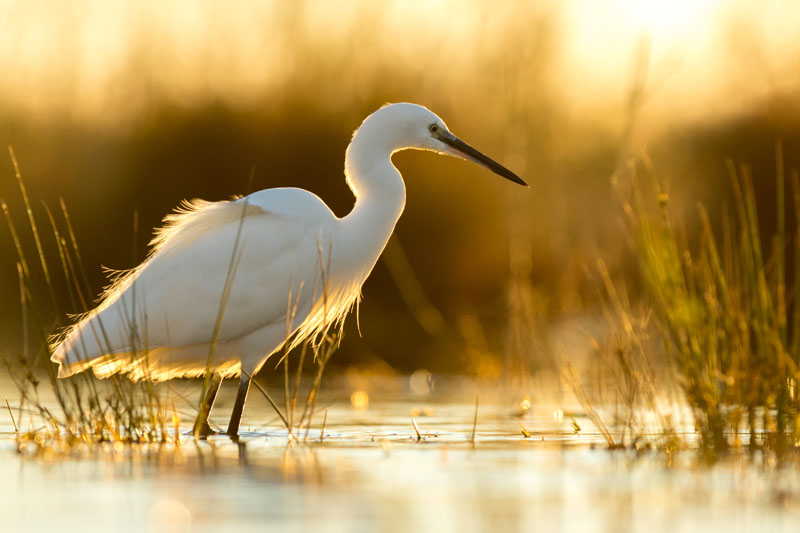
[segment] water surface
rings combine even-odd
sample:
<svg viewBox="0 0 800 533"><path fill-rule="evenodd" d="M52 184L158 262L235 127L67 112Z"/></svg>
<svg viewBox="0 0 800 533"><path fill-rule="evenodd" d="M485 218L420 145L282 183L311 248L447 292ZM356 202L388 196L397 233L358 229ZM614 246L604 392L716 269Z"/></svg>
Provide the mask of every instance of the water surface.
<svg viewBox="0 0 800 533"><path fill-rule="evenodd" d="M694 452L683 452L671 458L649 450L608 450L602 437L587 417L549 405L533 405L525 414L505 403L481 400L473 442L474 403L431 397L370 395L367 409L355 410L347 391L340 391L327 401L328 413L324 439L320 439L321 412L304 442L302 437L291 439L272 413L251 399L240 445L221 435L200 443L185 435L180 444L123 446L110 444L76 449L68 456L19 454L7 412L0 415L0 468L5 475L0 494L5 531L73 530L154 531L415 531L650 531L797 531L800 526L800 485L794 468L761 467L743 458L730 459L710 468L698 468ZM215 412L215 421L223 424L231 398L224 396ZM416 420L421 439L410 420ZM520 422L531 436L524 437Z"/></svg>

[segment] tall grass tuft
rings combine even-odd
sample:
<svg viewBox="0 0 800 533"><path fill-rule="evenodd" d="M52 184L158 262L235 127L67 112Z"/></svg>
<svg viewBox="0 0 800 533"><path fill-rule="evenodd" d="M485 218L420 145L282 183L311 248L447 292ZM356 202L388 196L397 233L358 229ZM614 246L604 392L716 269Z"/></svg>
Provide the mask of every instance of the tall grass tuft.
<svg viewBox="0 0 800 533"><path fill-rule="evenodd" d="M8 148L27 217L28 227L34 239L36 254L32 262L22 242L20 229L15 224L9 206L4 200L0 202L16 251L23 330L23 349L14 357L2 353L2 361L19 392L20 400L16 408L16 419L21 427L29 426L27 431L17 430L17 438L20 449L53 450L52 444L66 445L68 450L73 443L112 442L165 442L176 437L167 432L165 399L161 390L153 384L145 381L137 383L115 377L105 383L99 383L86 372L65 380L57 379L55 368L49 361L49 334L62 324L63 314L56 296L61 283L65 284L64 292L68 295L70 308L77 312L90 310L92 291L82 267L79 245L66 206L61 202L62 219L58 221L47 204L43 205L58 255L58 267L53 269L53 262L48 263L44 250L43 239L27 193L23 176L13 150ZM35 288L41 286L35 271L38 262L48 297L37 296ZM44 368L49 388L43 391L39 378ZM58 411L52 411L51 394Z"/></svg>
<svg viewBox="0 0 800 533"><path fill-rule="evenodd" d="M711 460L746 442L750 451L763 450L781 459L798 443L798 401L795 393L800 357L800 183L796 172L791 177L793 228L786 228L785 184L781 143L776 144L777 167L775 209L776 234L764 243L761 229L764 219L758 212L750 168L728 162L733 205L716 230L704 205L698 206L699 236L692 245L683 223L675 221L668 192L645 157L632 170L631 198L622 202L643 289L653 313L653 319L678 382L693 413L700 438L700 452ZM647 177L647 194L636 173L643 168Z"/></svg>

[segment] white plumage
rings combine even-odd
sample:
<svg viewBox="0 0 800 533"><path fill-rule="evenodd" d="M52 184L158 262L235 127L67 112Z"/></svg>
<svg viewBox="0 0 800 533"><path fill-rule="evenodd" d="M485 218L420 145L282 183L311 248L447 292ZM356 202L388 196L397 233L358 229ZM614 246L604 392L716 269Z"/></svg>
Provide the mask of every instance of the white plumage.
<svg viewBox="0 0 800 533"><path fill-rule="evenodd" d="M404 181L390 160L394 152L408 148L427 149L475 161L513 181L525 184L514 174L454 137L436 115L421 106L403 103L384 106L367 118L355 133L346 153L344 173L357 201L351 213L338 219L316 195L297 188L278 188L259 191L244 198L220 202L191 201L166 218L164 227L157 230L149 256L138 268L116 274L97 307L82 317L53 342L51 360L59 364L59 377L66 377L91 367L100 378L119 372L128 374L131 378L160 380L204 374L218 318L222 316L211 368L223 377L239 375L244 368L237 407L243 407L250 377L290 338L296 343L341 324L360 296L360 288L374 266L405 206ZM228 432L234 434L239 421L232 419Z"/></svg>

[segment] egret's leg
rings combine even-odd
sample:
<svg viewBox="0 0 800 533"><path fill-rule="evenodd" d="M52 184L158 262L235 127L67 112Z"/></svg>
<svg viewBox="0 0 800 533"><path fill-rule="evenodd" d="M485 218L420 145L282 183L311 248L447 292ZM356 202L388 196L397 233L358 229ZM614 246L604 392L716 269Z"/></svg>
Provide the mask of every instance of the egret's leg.
<svg viewBox="0 0 800 533"><path fill-rule="evenodd" d="M194 436L204 438L211 434L212 431L208 423L208 418L214 403L221 384L222 379L219 373L214 372L211 377L208 388L201 404L192 432Z"/></svg>
<svg viewBox="0 0 800 533"><path fill-rule="evenodd" d="M238 432L246 400L250 385L250 379L245 372L242 372L238 391L227 432L227 435L235 439L238 438Z"/></svg>

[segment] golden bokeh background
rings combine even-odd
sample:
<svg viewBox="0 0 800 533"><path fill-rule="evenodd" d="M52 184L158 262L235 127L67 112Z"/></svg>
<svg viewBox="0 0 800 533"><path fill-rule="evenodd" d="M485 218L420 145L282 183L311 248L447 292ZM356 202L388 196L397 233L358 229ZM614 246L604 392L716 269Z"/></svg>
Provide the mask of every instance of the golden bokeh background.
<svg viewBox="0 0 800 533"><path fill-rule="evenodd" d="M354 202L342 177L344 150L352 132L365 116L385 102L412 101L433 109L462 138L509 166L533 185L525 192L472 165L423 153L404 153L394 157L408 184L408 204L387 262L380 262L364 289L360 338L351 319L339 362L492 375L500 370L511 346L526 346L523 361L535 366L553 329L567 321L598 314L597 290L591 279L595 257L604 256L617 276L625 276L625 249L611 179L624 179L628 161L645 152L670 186L671 198L691 218L696 200L706 202L714 214L726 203L725 158L749 164L765 200L773 186L775 142L783 139L787 169L799 167L800 5L789 1L722 0L408 1L128 1L0 1L0 141L15 148L41 228L49 227L42 202L56 209L61 197L70 209L89 277L96 291L104 284L100 265L127 269L143 258L152 227L185 197L218 200L246 192L252 168L255 188L299 186L319 194L341 216ZM8 352L21 349L21 318L14 248L7 228L0 229L0 339ZM25 227L25 215L9 157L0 161L0 190L18 227ZM48 255L58 258L51 232L43 231ZM23 244L33 251L32 236L22 231ZM63 310L70 310L65 290L58 296ZM41 285L31 291L46 298Z"/></svg>

